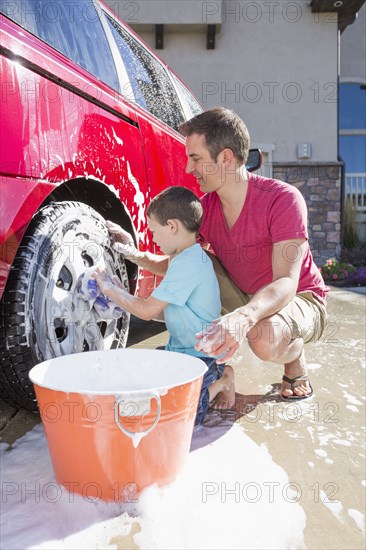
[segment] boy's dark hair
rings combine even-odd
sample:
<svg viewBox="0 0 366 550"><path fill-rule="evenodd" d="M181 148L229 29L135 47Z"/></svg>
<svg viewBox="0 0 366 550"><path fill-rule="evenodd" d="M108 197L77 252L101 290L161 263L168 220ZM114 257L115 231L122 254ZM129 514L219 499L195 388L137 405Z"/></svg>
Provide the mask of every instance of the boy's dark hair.
<svg viewBox="0 0 366 550"><path fill-rule="evenodd" d="M147 215L151 217L153 215L161 225L167 225L168 219L175 219L180 220L188 231L197 233L201 223L203 211L201 203L198 197L190 190L186 188L178 186L173 186L166 189L154 197L149 204L147 211Z"/></svg>
<svg viewBox="0 0 366 550"><path fill-rule="evenodd" d="M237 160L244 164L247 160L249 152L250 140L249 133L245 124L241 118L231 110L221 107L215 107L199 114L180 125L179 130L185 137L195 134L204 135L208 149L212 158L216 163L218 154L224 149L228 148L232 150Z"/></svg>

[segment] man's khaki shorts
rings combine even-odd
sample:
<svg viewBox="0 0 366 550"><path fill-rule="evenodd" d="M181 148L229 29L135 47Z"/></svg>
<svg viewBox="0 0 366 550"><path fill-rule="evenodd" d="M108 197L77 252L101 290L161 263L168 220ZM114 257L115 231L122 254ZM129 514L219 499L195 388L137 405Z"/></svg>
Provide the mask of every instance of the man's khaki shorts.
<svg viewBox="0 0 366 550"><path fill-rule="evenodd" d="M285 322L289 328L289 339L303 338L305 344L306 343L319 340L325 328L327 316L326 307L316 299L310 291L299 293L283 308L277 313ZM223 315L247 304L250 300L252 296L240 290L232 281L224 268L217 258L213 254L208 253L212 261L218 281L220 289L221 301L222 307L221 312Z"/></svg>

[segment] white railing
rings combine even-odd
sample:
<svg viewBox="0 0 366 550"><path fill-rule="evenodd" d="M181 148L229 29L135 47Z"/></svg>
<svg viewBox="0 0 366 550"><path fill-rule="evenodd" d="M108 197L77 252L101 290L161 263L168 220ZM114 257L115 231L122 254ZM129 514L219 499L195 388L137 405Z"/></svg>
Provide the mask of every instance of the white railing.
<svg viewBox="0 0 366 550"><path fill-rule="evenodd" d="M366 173L346 173L346 198L349 198L351 200L357 211L366 212Z"/></svg>
<svg viewBox="0 0 366 550"><path fill-rule="evenodd" d="M356 211L356 217L357 229L359 236L362 241L366 241L366 173L346 173L345 199L350 199Z"/></svg>

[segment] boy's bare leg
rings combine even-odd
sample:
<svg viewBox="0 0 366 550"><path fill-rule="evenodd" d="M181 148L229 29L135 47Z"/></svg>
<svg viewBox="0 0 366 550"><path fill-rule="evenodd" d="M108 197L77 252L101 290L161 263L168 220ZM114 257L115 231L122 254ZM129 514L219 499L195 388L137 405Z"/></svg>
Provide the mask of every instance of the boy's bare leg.
<svg viewBox="0 0 366 550"><path fill-rule="evenodd" d="M234 372L233 368L230 366L225 366L222 377L211 384L208 388L210 399L210 407L218 409L230 409L235 403L235 395Z"/></svg>

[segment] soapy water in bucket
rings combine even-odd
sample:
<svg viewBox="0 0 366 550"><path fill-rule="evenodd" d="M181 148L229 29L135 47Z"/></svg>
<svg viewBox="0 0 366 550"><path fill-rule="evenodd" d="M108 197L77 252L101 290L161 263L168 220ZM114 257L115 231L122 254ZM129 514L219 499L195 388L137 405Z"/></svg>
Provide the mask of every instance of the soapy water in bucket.
<svg viewBox="0 0 366 550"><path fill-rule="evenodd" d="M191 382L204 374L207 368L203 362L196 358L183 354L158 350L128 349L96 351L65 356L43 362L33 368L30 373L30 377L33 383L45 388L58 391L97 395L114 394L149 390L153 388L161 392L167 391L168 388Z"/></svg>
<svg viewBox="0 0 366 550"><path fill-rule="evenodd" d="M115 490L111 496L111 487L117 482L122 488L132 483L140 490L153 483L163 485L172 481L180 470L189 450L203 376L208 367L200 360L184 354L157 350L118 349L83 353L51 359L34 367L29 374L35 388L57 481L67 486L71 480L80 482L81 487L91 481L96 481L102 492L101 498L105 500L115 500ZM92 420L84 412L92 404L98 415ZM48 414L50 403L58 417L50 418Z"/></svg>

